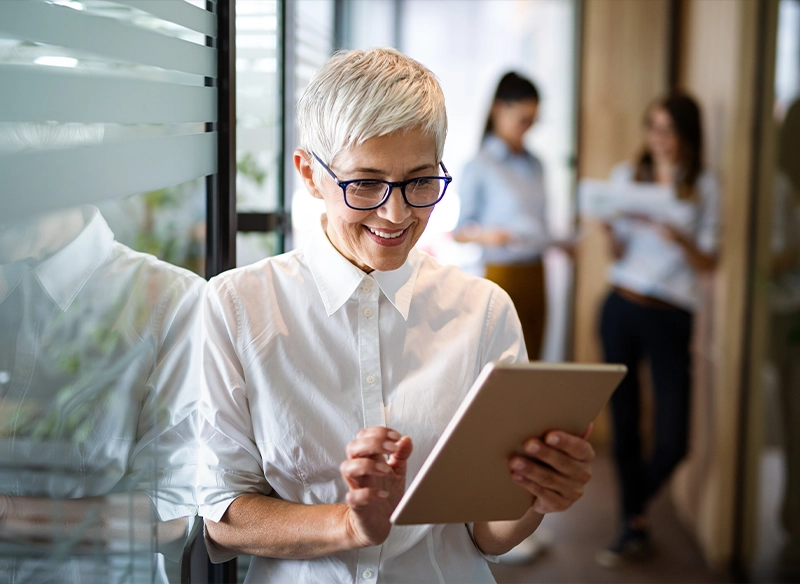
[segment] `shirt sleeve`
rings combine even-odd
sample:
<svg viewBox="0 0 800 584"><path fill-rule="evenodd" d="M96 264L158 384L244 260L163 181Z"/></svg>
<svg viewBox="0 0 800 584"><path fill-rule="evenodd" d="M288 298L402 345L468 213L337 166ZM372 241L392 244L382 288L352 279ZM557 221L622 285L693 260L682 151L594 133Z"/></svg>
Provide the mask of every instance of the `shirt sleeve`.
<svg viewBox="0 0 800 584"><path fill-rule="evenodd" d="M135 482L136 489L146 493L153 503L161 521L194 516L196 512L195 488L198 451L196 405L200 382L199 361L199 341L200 335L199 306L204 280L198 277L182 277L170 289L156 309L156 316L158 320L157 357L153 371L149 377L137 424L136 443L129 460L129 474Z"/></svg>
<svg viewBox="0 0 800 584"><path fill-rule="evenodd" d="M496 285L489 302L483 348L483 354L479 364L481 369L488 363L494 361L507 362L528 362L521 325L513 303L507 293ZM495 563L499 561L498 556L484 553L476 543L474 537L474 524L469 522L466 526L470 536L477 550L487 561Z"/></svg>
<svg viewBox="0 0 800 584"><path fill-rule="evenodd" d="M482 174L480 165L476 159L467 164L463 171L461 179L456 183L460 201L460 209L459 218L457 223L456 230L460 229L471 223L481 223L482 210L484 203L484 192L482 181Z"/></svg>
<svg viewBox="0 0 800 584"><path fill-rule="evenodd" d="M198 495L200 515L214 521L220 521L228 507L236 498L246 493L270 494L271 488L265 479L260 454L255 441L253 425L246 388L245 374L239 357L241 342L242 310L231 285L224 275L209 283L202 305L203 338L202 361L203 378L199 411L200 422L201 456L198 481Z"/></svg>
<svg viewBox="0 0 800 584"><path fill-rule="evenodd" d="M527 362L528 358L520 321L512 301L508 294L501 288L495 284L489 303L484 339L482 345L482 358L479 366L481 371L486 364L496 361L505 363L520 362Z"/></svg>

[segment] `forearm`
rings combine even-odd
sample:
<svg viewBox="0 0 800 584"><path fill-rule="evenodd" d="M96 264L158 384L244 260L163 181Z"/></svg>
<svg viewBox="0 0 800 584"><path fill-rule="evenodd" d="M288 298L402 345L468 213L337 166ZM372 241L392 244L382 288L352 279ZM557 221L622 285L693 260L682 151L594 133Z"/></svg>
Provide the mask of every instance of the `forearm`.
<svg viewBox="0 0 800 584"><path fill-rule="evenodd" d="M538 528L544 516L534 511L532 506L520 520L508 521L480 522L474 524L473 533L476 544L484 553L492 555L500 555L511 550Z"/></svg>
<svg viewBox="0 0 800 584"><path fill-rule="evenodd" d="M348 508L345 504L306 505L285 501L262 495L246 494L233 501L219 522L205 521L207 536L219 550L232 554L244 554L285 559L307 559L325 556L359 547L348 527Z"/></svg>
<svg viewBox="0 0 800 584"><path fill-rule="evenodd" d="M705 253L698 248L693 242L684 236L680 236L677 240L678 244L683 248L685 256L689 264L696 270L702 272L712 271L716 265L716 255Z"/></svg>

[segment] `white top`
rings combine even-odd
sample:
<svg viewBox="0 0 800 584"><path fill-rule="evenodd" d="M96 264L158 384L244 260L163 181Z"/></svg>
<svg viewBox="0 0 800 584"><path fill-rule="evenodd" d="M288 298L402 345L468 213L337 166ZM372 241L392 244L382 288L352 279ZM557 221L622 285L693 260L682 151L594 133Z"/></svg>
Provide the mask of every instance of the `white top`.
<svg viewBox="0 0 800 584"><path fill-rule="evenodd" d="M477 156L465 166L462 177L456 177L454 187L460 195L461 207L457 229L473 223L484 227L504 229L511 233L512 239L506 246L483 247L483 262L501 264L525 263L539 258L553 239L549 231L547 220L546 197L543 166L539 158L527 151L513 153L503 140L491 133L484 138Z"/></svg>
<svg viewBox="0 0 800 584"><path fill-rule="evenodd" d="M626 246L624 256L613 263L608 276L611 284L670 303L689 311L693 311L698 301L698 293L695 269L688 263L684 251L678 244L667 239L663 236L659 227L636 219L622 218L612 221L615 234ZM705 253L713 253L717 250L719 227L719 185L714 175L705 170L696 181L697 201L677 201L673 204L681 207L681 224L678 228L693 240L698 248ZM634 167L624 162L613 169L609 181L623 184L633 181Z"/></svg>
<svg viewBox="0 0 800 584"><path fill-rule="evenodd" d="M496 359L507 362L527 360L519 320L508 295L492 282L470 276L415 249L399 270L366 274L340 255L320 229L304 251L297 250L221 274L209 282L203 308L206 336L203 366L207 382L201 398L201 434L206 445L199 486L200 514L218 522L234 499L245 493L258 493L306 504L344 503L347 489L338 469L348 444L361 428L385 425L411 437L415 445L408 464L408 482L414 477L485 364ZM383 545L310 560L253 559L245 582L494 582L487 565L464 524L394 527Z"/></svg>
<svg viewBox="0 0 800 584"><path fill-rule="evenodd" d="M161 521L195 515L196 439L196 399L199 383L198 366L199 302L204 284L203 278L115 242L108 226L95 207L85 207L85 226L78 236L52 256L34 266L22 261L0 267L0 321L14 331L12 339L0 336L0 370L0 432L0 493L6 495L73 499L139 491L147 494L153 501ZM104 559L85 555L69 564L52 563L64 581L115 580L114 568L91 565ZM2 561L0 572L6 567L23 579L33 560L27 562L20 556L13 567ZM122 553L107 561L121 563L120 571L131 568ZM120 521L142 522L143 518L121 516ZM173 551L179 559L183 542L177 542ZM140 566L149 579L153 566ZM128 508L123 495L120 512Z"/></svg>

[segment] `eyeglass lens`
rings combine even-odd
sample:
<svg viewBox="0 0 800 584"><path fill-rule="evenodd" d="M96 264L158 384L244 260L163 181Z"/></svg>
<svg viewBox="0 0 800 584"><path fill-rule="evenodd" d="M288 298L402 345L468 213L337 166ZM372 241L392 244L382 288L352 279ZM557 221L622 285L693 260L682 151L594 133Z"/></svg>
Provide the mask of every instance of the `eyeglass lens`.
<svg viewBox="0 0 800 584"><path fill-rule="evenodd" d="M368 208L379 204L386 196L390 186L382 181L365 180L348 183L345 195L348 204L353 207ZM425 206L433 204L439 200L446 185L446 181L441 178L420 178L407 183L404 188L405 196L409 204L416 206Z"/></svg>

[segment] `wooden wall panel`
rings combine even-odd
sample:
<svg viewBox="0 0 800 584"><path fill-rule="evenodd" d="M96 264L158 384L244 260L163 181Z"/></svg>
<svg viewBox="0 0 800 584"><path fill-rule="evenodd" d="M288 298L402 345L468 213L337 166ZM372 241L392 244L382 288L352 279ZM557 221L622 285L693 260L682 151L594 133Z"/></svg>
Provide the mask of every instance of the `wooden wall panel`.
<svg viewBox="0 0 800 584"><path fill-rule="evenodd" d="M633 158L643 143L642 122L645 109L652 100L667 91L670 0L591 0L584 3L579 106L580 110L578 173L579 178L607 178L615 164ZM585 235L577 250L575 268L575 286L574 359L583 362L598 362L603 360L597 336L598 310L607 292L606 273L611 260L604 234L598 224L589 221L582 225ZM598 420L593 437L595 444L601 446L608 442L608 420L606 414Z"/></svg>
<svg viewBox="0 0 800 584"><path fill-rule="evenodd" d="M750 193L758 150L753 143L757 66L755 62L759 4L754 0L685 0L680 85L698 99L704 112L707 163L719 176L722 186L722 229L720 261L701 318L709 324L698 344L702 383L695 383L690 456L680 469L673 484L676 506L685 522L694 532L709 564L721 568L726 567L732 556L736 514L736 483L740 442L742 372L748 268L748 247L754 234L749 229L751 220Z"/></svg>

